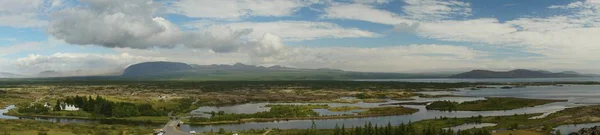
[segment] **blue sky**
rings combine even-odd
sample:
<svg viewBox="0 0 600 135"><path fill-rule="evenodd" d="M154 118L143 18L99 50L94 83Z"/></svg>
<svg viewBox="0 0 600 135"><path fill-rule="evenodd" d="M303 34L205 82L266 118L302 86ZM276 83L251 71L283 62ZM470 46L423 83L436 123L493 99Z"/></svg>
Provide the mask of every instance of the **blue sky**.
<svg viewBox="0 0 600 135"><path fill-rule="evenodd" d="M0 3L0 72L8 72L33 75L40 71L51 70L80 75L83 70L86 74L113 74L129 65L146 61L166 60L200 64L230 64L238 62L257 65L280 65L304 68L334 68L356 71L398 72L462 71L476 69L507 70L521 68L549 70L553 71L570 70L592 73L600 73L597 67L600 48L594 34L600 34L600 0L569 0L559 1L537 0L496 0L474 1L436 0L240 0L223 1L203 0L132 0L128 1L110 0L5 0Z"/></svg>

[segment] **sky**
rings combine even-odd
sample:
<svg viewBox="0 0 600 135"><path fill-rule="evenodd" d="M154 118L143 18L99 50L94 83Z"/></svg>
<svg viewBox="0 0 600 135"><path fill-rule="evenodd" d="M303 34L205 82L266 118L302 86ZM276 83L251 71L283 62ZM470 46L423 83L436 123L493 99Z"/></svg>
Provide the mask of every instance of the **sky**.
<svg viewBox="0 0 600 135"><path fill-rule="evenodd" d="M23 74L34 74L49 70L79 75L93 75L117 73L129 65L149 61L170 61L204 65L240 63L265 66L278 65L301 68L332 68L352 71L417 73L426 72L464 71L475 69L502 70L521 69L533 69L555 71L567 70L588 73L600 73L600 0L485 0L475 1L435 0L1 0L0 5L0 72Z"/></svg>

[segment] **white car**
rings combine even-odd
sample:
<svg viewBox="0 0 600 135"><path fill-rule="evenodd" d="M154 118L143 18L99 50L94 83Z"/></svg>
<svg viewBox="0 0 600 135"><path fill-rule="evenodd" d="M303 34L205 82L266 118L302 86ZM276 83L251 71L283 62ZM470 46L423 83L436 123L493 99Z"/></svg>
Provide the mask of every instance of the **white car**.
<svg viewBox="0 0 600 135"><path fill-rule="evenodd" d="M190 134L196 134L196 131L189 131Z"/></svg>

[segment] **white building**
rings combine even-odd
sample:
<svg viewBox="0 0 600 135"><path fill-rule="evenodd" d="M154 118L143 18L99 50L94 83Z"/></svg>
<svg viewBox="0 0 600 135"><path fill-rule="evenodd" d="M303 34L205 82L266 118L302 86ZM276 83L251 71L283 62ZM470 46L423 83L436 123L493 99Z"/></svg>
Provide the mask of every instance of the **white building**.
<svg viewBox="0 0 600 135"><path fill-rule="evenodd" d="M70 111L77 111L81 110L73 105L66 104L63 108L63 106L61 106L61 110Z"/></svg>
<svg viewBox="0 0 600 135"><path fill-rule="evenodd" d="M47 102L45 102L44 107L49 108L50 108L50 104Z"/></svg>

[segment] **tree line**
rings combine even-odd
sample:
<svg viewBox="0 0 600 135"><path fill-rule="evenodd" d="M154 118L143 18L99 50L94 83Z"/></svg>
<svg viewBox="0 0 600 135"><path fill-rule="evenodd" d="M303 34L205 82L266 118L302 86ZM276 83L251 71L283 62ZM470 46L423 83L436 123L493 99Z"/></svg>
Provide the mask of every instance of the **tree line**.
<svg viewBox="0 0 600 135"><path fill-rule="evenodd" d="M69 105L73 105L78 108L79 108L83 111L90 113L94 115L99 115L107 117L123 117L146 116L165 116L167 113L164 111L153 108L151 104L136 104L125 102L115 102L107 100L100 96L96 96L96 98L81 96L70 97L70 96L65 98L64 103ZM57 100L57 106L62 102Z"/></svg>
<svg viewBox="0 0 600 135"><path fill-rule="evenodd" d="M374 125L369 122L362 126L355 127L349 128L345 128L345 125L339 126L337 124L333 130L333 135L491 135L491 133L486 130L482 129L461 130L457 131L447 128L438 128L430 125L420 128L416 126L410 122L407 124L402 123L401 125L393 126L389 123L385 126ZM308 129L302 134L307 135L313 135L324 134L316 129L316 124L315 126L314 121L312 127ZM330 132L326 134L331 134Z"/></svg>
<svg viewBox="0 0 600 135"><path fill-rule="evenodd" d="M194 117L190 118L190 122L200 122L223 121L227 121L244 119L251 118L283 118L306 117L310 117L319 116L319 114L311 109L320 106L315 106L293 105L270 105L271 109L268 111L259 112L251 114L244 114L226 113L222 111L216 112L210 112L211 116L210 118L200 117Z"/></svg>
<svg viewBox="0 0 600 135"><path fill-rule="evenodd" d="M113 117L117 117L119 118L124 117L147 116L163 116L167 115L166 111L153 108L151 104L136 104L124 102L116 102L110 101L100 96L96 96L96 98L83 96L76 96L72 97L70 96L62 100L57 100L56 104L52 108L46 107L41 104L34 104L30 106L20 108L18 111L21 113L27 113L42 114L47 113L51 111L60 111L64 109L67 105L72 105L78 108L82 111L90 113L95 116Z"/></svg>

